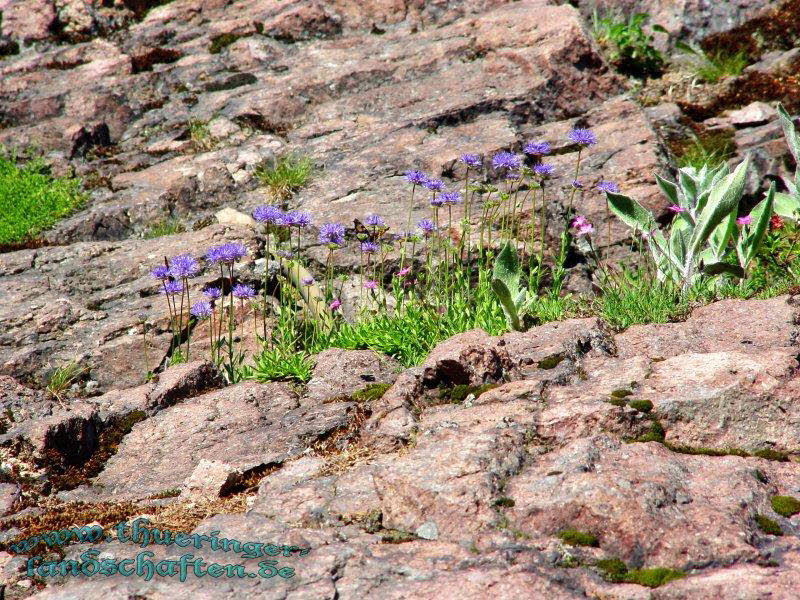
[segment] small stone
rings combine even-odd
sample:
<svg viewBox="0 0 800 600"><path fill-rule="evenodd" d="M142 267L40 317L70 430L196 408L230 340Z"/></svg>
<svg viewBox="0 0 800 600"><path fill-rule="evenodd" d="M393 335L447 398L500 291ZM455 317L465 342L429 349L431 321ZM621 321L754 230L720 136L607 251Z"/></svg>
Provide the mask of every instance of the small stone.
<svg viewBox="0 0 800 600"><path fill-rule="evenodd" d="M438 539L439 535L438 529L436 523L431 521L422 524L415 532L417 536L423 539L430 540L434 540Z"/></svg>

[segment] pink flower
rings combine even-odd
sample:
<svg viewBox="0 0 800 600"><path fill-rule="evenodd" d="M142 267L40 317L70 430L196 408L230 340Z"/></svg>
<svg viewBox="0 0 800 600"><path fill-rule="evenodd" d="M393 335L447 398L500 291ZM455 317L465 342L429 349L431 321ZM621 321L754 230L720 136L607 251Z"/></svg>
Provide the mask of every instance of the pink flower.
<svg viewBox="0 0 800 600"><path fill-rule="evenodd" d="M367 289L372 290L376 289L378 286L378 282L373 280L369 280L365 282L364 282L363 286Z"/></svg>
<svg viewBox="0 0 800 600"><path fill-rule="evenodd" d="M329 305L329 309L332 311L335 311L341 307L341 301L337 298L338 299L334 299Z"/></svg>
<svg viewBox="0 0 800 600"><path fill-rule="evenodd" d="M587 224L588 222L586 218L583 216L579 215L574 218L574 219L571 225L575 228L579 228Z"/></svg>
<svg viewBox="0 0 800 600"><path fill-rule="evenodd" d="M410 266L402 269L398 271L398 275L399 277L403 277L405 276L411 272L411 268Z"/></svg>
<svg viewBox="0 0 800 600"><path fill-rule="evenodd" d="M681 206L676 204L673 204L668 207L668 211L669 210L676 214L684 212L686 210L685 208Z"/></svg>
<svg viewBox="0 0 800 600"><path fill-rule="evenodd" d="M779 216L777 215L773 215L770 220L770 224L773 229L781 228L784 224L784 223L783 219Z"/></svg>
<svg viewBox="0 0 800 600"><path fill-rule="evenodd" d="M750 225L752 222L752 217L749 215L746 216L737 218L736 222L738 226Z"/></svg>
<svg viewBox="0 0 800 600"><path fill-rule="evenodd" d="M577 230L576 236L581 237L590 234L594 232L594 228L592 225L584 216L579 215L572 221L572 227Z"/></svg>

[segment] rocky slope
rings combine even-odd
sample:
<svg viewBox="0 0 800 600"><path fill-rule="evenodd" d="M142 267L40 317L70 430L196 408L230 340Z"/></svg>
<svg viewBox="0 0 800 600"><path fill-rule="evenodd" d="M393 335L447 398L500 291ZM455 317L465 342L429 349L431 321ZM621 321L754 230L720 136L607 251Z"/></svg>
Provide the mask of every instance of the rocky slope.
<svg viewBox="0 0 800 600"><path fill-rule="evenodd" d="M558 172L548 210L553 224L562 216L576 150L564 140L572 126L592 127L600 142L585 159L580 209L603 232L607 231L601 195L587 190L601 179L610 179L658 213L666 208L652 177L675 163L670 151L692 131L724 132L740 156L754 155L750 194L790 167L773 107L730 94L754 81L794 81L800 67L796 51L766 53L742 75L714 89L718 96L641 106L629 81L612 71L589 33L590 3L537 0L329 1L148 0L0 0L0 144L39 147L59 172L75 171L92 187L89 205L48 232L39 245L0 254L0 545L61 527L99 523L105 527L143 515L164 528L311 548L306 556L277 557L296 570L295 578L191 578L183 584L167 577L30 577L25 555L0 551L0 580L7 598L226 598L243 593L285 599L540 597L626 599L796 598L800 559L797 519L774 512L774 496L799 496L797 297L723 302L695 310L686 322L611 331L596 319L576 319L497 337L473 330L439 345L421 367L406 369L369 351L330 350L318 356L308 386L246 383L225 387L213 366L200 360L164 370L169 340L168 316L147 271L167 255L198 253L221 241L241 241L251 252L236 276L257 284L264 261L255 230L219 209L246 211L266 200L254 170L288 152L304 152L319 166L310 184L289 201L321 222L381 213L394 230L404 226L408 195L401 174L416 167L455 183L462 176L455 159L466 150L488 156L535 139L551 142ZM778 2L605 2L649 12L675 36L656 36L660 48L747 26ZM75 359L89 369L65 405L40 390L54 368ZM686 575L652 590L613 570L612 557L631 569L661 567ZM193 552L204 561L241 564L256 574L260 560L205 547ZM167 217L181 221L187 232L144 240L142 233ZM142 548L112 539L99 544L105 557L132 558ZM314 269L320 269L326 255L312 227L302 248ZM626 254L626 231L614 221L607 253ZM568 281L574 290L588 286L583 257L577 256ZM559 537L566 529L591 534L582 547ZM219 276L207 270L192 281L192 295ZM182 555L177 547L147 546L158 558ZM74 559L89 547L72 543L63 552ZM341 253L337 269L352 268L354 257ZM208 341L200 328L192 334L198 348ZM191 135L199 123L209 135Z"/></svg>

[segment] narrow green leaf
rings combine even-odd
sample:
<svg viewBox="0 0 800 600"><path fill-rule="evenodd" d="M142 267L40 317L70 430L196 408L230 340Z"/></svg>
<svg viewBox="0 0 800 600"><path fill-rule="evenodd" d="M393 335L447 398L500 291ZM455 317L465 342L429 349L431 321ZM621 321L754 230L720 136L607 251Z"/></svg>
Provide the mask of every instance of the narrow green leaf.
<svg viewBox="0 0 800 600"><path fill-rule="evenodd" d="M800 220L800 198L796 195L790 195L783 193L775 192L774 205L773 209L775 213L782 217L797 221Z"/></svg>
<svg viewBox="0 0 800 600"><path fill-rule="evenodd" d="M653 24L652 27L653 31L661 33L669 34L669 33L663 26L658 24Z"/></svg>
<svg viewBox="0 0 800 600"><path fill-rule="evenodd" d="M791 117L782 105L779 102L777 109L783 130L788 144L796 163L800 164L800 138L799 138L793 121Z"/></svg>
<svg viewBox="0 0 800 600"><path fill-rule="evenodd" d="M659 186L662 191L667 197L672 204L680 205L677 185L673 182L667 180L656 174L656 179Z"/></svg>
<svg viewBox="0 0 800 600"><path fill-rule="evenodd" d="M715 260L712 262L717 262L721 261L725 254L730 240L738 231L736 227L736 212L732 211L714 230L709 239L709 244L711 253Z"/></svg>
<svg viewBox="0 0 800 600"><path fill-rule="evenodd" d="M775 194L775 183L773 182L765 197L750 213L753 221L750 233L747 237L744 256L745 260L741 267L746 269L751 261L757 254L769 227L770 219L773 213L773 206Z"/></svg>
<svg viewBox="0 0 800 600"><path fill-rule="evenodd" d="M632 228L642 231L650 231L655 226L652 214L635 200L625 195L608 192L606 194L608 203L611 211L627 225Z"/></svg>
<svg viewBox="0 0 800 600"><path fill-rule="evenodd" d="M701 247L705 244L712 232L726 216L736 209L743 193L750 159L749 154L746 159L736 168L734 172L723 179L711 192L707 203L702 212L698 217L696 225L689 249L690 255L696 255Z"/></svg>

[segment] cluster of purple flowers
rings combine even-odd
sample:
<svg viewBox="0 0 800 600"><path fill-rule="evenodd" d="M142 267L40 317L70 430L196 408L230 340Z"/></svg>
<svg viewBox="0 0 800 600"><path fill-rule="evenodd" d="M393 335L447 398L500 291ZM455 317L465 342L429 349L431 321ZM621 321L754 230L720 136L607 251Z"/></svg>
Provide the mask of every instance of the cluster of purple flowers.
<svg viewBox="0 0 800 600"><path fill-rule="evenodd" d="M275 225L281 227L295 227L302 228L311 225L311 218L308 212L294 211L285 212L279 207L272 205L263 205L255 208L252 214L253 218L258 222Z"/></svg>

